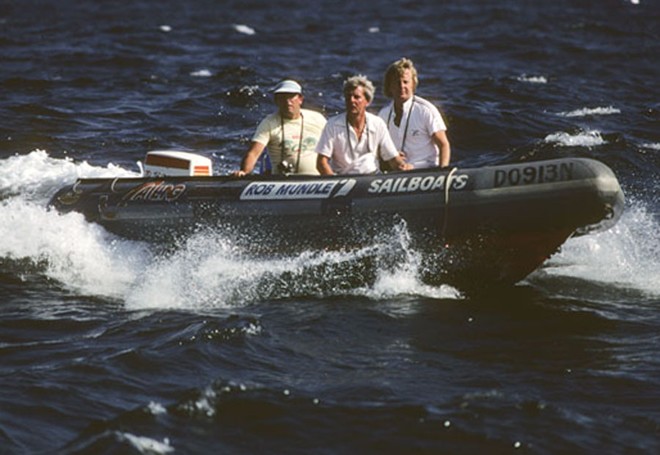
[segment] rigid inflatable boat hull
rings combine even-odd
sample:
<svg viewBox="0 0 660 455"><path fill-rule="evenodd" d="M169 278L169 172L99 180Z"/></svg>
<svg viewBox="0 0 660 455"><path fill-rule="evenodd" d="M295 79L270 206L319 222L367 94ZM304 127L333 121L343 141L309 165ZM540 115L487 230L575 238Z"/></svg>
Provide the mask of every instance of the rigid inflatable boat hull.
<svg viewBox="0 0 660 455"><path fill-rule="evenodd" d="M77 211L110 231L129 238L157 241L188 234L199 229L221 229L224 235L256 252L267 254L311 248L349 248L372 243L397 227L405 226L412 248L426 255L426 281L439 282L451 277L468 277L476 270L481 281L511 283L518 281L534 270L570 236L609 228L618 220L623 209L623 196L616 177L606 165L592 159L561 159L472 169L429 169L378 175L334 176L257 176L245 179L225 177L179 177L100 179L82 179L61 189L51 200L51 205L61 212Z"/></svg>

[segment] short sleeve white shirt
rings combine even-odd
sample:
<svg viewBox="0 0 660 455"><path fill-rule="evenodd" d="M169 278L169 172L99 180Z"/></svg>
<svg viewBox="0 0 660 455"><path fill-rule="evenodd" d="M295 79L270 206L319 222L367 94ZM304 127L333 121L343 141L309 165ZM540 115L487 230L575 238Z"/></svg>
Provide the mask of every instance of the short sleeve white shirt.
<svg viewBox="0 0 660 455"><path fill-rule="evenodd" d="M329 119L322 133L316 148L316 152L331 159L330 164L334 172L338 174L367 174L379 172L379 164L378 157L386 161L398 156L398 152L388 132L384 121L376 115L367 112L365 130L358 141L356 131L348 124L346 113L340 114Z"/></svg>
<svg viewBox="0 0 660 455"><path fill-rule="evenodd" d="M446 125L437 107L425 99L415 95L406 101L403 106L402 118L398 127L394 122L395 115L393 101L379 111L379 117L385 121L389 132L397 148L405 154L407 162L411 163L416 168L425 168L439 165L439 150L432 137L435 132L447 130Z"/></svg>

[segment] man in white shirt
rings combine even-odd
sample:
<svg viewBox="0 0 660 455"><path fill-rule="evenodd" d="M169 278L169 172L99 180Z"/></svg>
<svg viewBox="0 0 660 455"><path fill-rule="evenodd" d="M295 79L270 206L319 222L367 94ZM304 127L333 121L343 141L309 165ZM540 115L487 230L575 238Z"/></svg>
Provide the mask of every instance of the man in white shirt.
<svg viewBox="0 0 660 455"><path fill-rule="evenodd" d="M415 168L422 168L438 166L444 167L449 165L451 152L450 144L446 134L447 127L438 109L431 103L425 99L414 94L418 84L417 72L411 60L403 58L389 65L384 77L383 92L387 98L391 98L392 102L380 110L379 115L386 123L389 132L397 148Z"/></svg>
<svg viewBox="0 0 660 455"><path fill-rule="evenodd" d="M252 172L258 159L266 146L272 165L274 174L285 172L291 173L317 175L315 148L319 137L326 123L326 119L321 113L301 108L304 100L300 84L293 80L282 80L273 90L274 101L278 108L277 112L271 113L260 122L252 139L250 147L243 158L240 169L231 173L236 177L242 177Z"/></svg>
<svg viewBox="0 0 660 455"><path fill-rule="evenodd" d="M371 174L379 171L379 158L387 163L392 170L408 170L413 168L403 160L391 139L384 122L377 116L366 111L367 106L371 103L374 93L373 84L363 75L349 77L344 83L343 92L345 101L346 111L329 119L316 146L317 158L317 169L323 175L344 174Z"/></svg>

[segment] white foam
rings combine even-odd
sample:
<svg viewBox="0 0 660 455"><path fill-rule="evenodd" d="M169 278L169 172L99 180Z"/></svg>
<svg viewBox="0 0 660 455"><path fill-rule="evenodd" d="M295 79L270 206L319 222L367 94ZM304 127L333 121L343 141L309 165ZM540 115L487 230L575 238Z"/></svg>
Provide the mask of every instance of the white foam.
<svg viewBox="0 0 660 455"><path fill-rule="evenodd" d="M81 293L117 298L121 298L133 282L136 268L138 271L149 257L149 251L140 243L119 239L109 234L99 226L85 221L82 215L75 213L63 215L47 210L44 206L16 198L0 202L0 257L12 259L29 260L33 263L44 265L46 275Z"/></svg>
<svg viewBox="0 0 660 455"><path fill-rule="evenodd" d="M438 299L458 299L462 298L461 293L456 289L448 285L434 286L427 285L422 282L419 274L421 259L419 254L403 247L406 254L405 261L399 263L395 270L385 269L378 270L377 278L372 287L359 289L356 293L375 299L386 299L404 295L420 296Z"/></svg>
<svg viewBox="0 0 660 455"><path fill-rule="evenodd" d="M147 408L150 413L155 416L156 415L162 415L167 414L167 410L166 409L161 403L157 403L157 402L152 401L148 404Z"/></svg>
<svg viewBox="0 0 660 455"><path fill-rule="evenodd" d="M646 149L655 150L660 150L660 143L643 143L645 144L641 144L641 147Z"/></svg>
<svg viewBox="0 0 660 455"><path fill-rule="evenodd" d="M530 76L523 74L516 79L520 82L535 84L547 84L547 78L543 76Z"/></svg>
<svg viewBox="0 0 660 455"><path fill-rule="evenodd" d="M168 33L172 31L172 27L168 25L162 25L158 28L163 32Z"/></svg>
<svg viewBox="0 0 660 455"><path fill-rule="evenodd" d="M590 131L584 131L574 134L563 132L559 132L550 134L543 139L547 143L555 143L561 146L577 146L590 147L602 145L607 143L602 137L601 133L598 131L592 130Z"/></svg>
<svg viewBox="0 0 660 455"><path fill-rule="evenodd" d="M581 278L591 281L605 283L625 288L632 288L656 296L660 296L660 227L657 219L642 204L630 201L622 217L614 227L605 232L570 239L562 248L561 252L551 258L543 272L557 276L568 276Z"/></svg>
<svg viewBox="0 0 660 455"><path fill-rule="evenodd" d="M207 69L199 69L201 70L194 71L190 73L190 76L195 77L211 77L212 75L211 71Z"/></svg>
<svg viewBox="0 0 660 455"><path fill-rule="evenodd" d="M606 107L586 108L579 109L568 112L561 112L556 115L566 117L583 117L587 116L608 115L620 114L622 112L620 110L611 106Z"/></svg>
<svg viewBox="0 0 660 455"><path fill-rule="evenodd" d="M117 438L121 441L128 441L139 453L146 454L164 454L174 452L175 450L170 444L169 438L164 438L163 442L144 436L138 436L125 432L116 432Z"/></svg>
<svg viewBox="0 0 660 455"><path fill-rule="evenodd" d="M181 409L195 415L202 415L206 417L213 417L216 412L215 404L217 400L217 392L211 387L207 387L202 392L201 396L195 400L186 402L181 405ZM227 386L220 392L231 392L231 386Z"/></svg>
<svg viewBox="0 0 660 455"><path fill-rule="evenodd" d="M45 208L50 195L63 184L73 182L79 177L129 176L134 174L111 164L106 167L94 167L85 162L76 163L68 159L56 159L49 157L45 151L38 150L26 155L16 155L0 161L0 195L5 196L0 202L0 257L15 260L28 260L44 269L47 276L58 281L79 292L119 298L134 279L131 267L139 266L149 255L140 243L117 239L97 225L87 223L82 215L76 213L61 215Z"/></svg>
<svg viewBox="0 0 660 455"><path fill-rule="evenodd" d="M61 186L67 183L72 183L77 179L83 177L93 178L98 177L125 177L138 176L136 172L129 171L111 163L104 167L93 166L85 161L77 162L67 158L59 159L50 157L45 150L36 150L26 155L15 155L0 161L0 196L10 194L19 194L26 199L46 199L51 195Z"/></svg>
<svg viewBox="0 0 660 455"><path fill-rule="evenodd" d="M242 24L234 24L233 26L236 31L243 34L250 35L255 35L256 31L252 28L246 25Z"/></svg>
<svg viewBox="0 0 660 455"><path fill-rule="evenodd" d="M133 309L159 309L163 308L197 310L238 306L265 299L294 297L298 295L358 295L376 299L406 295L424 296L434 298L461 298L458 291L448 286L435 287L423 284L419 276L420 261L416 253L409 249L406 227L398 227L386 241L356 250L346 251L308 251L291 256L271 258L256 258L248 256L224 237L222 233L201 232L192 236L173 254L167 257L155 258L136 278L135 284L125 298L126 307ZM344 281L352 279L351 267L365 258L372 258L387 254L392 249L397 252L405 252L404 256L396 259L394 271L390 266L376 266L377 280L372 286L358 288L343 287ZM330 275L324 275L329 270Z"/></svg>
<svg viewBox="0 0 660 455"><path fill-rule="evenodd" d="M415 261L401 265L397 271L379 270L380 277L371 289L335 289L330 281L336 277L318 276L317 270L326 268L349 275L351 265L365 257L378 253L378 245L355 251L310 251L290 257L262 259L247 256L220 233L202 233L193 236L173 253L159 256L153 245L116 237L77 213L63 215L47 209L44 205L17 196L0 201L0 257L12 260L27 260L48 277L61 283L74 292L119 300L129 309L178 309L198 311L244 305L259 300L312 294L329 295L357 293L375 298L400 295L420 295L441 298L452 298L452 291L423 285L417 276ZM259 329L249 329L246 334L259 334Z"/></svg>

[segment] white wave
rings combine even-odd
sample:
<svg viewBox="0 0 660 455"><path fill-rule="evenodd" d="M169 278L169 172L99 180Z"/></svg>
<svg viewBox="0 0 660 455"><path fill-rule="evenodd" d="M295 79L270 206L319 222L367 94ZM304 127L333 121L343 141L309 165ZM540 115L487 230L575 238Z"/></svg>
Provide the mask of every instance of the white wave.
<svg viewBox="0 0 660 455"><path fill-rule="evenodd" d="M641 144L641 147L646 149L655 150L660 150L660 143L643 143L645 144Z"/></svg>
<svg viewBox="0 0 660 455"><path fill-rule="evenodd" d="M161 31L167 33L172 31L172 27L164 24L165 25L161 25L159 28Z"/></svg>
<svg viewBox="0 0 660 455"><path fill-rule="evenodd" d="M376 299L404 295L420 295L435 298L459 298L458 292L449 287L436 287L424 285L416 274L416 264L404 264L395 272L378 270L379 277L373 287L344 289L334 288L333 280L343 280L342 274L363 257L378 253L378 246L367 247L356 251L308 251L298 255L268 259L248 257L219 234L201 233L192 237L172 256L154 260L136 281L135 285L125 297L127 307L133 309L160 309L164 308L201 310L242 305L263 299L287 297L308 294L330 295L343 294L355 294ZM318 276L316 270L331 269L337 276Z"/></svg>
<svg viewBox="0 0 660 455"><path fill-rule="evenodd" d="M459 292L448 286L436 287L424 285L418 276L418 264L412 253L392 273L386 266L377 270L378 278L371 287L356 288L336 286L335 281L342 282L352 278L351 266L365 257L381 254L380 246L376 245L353 251L309 251L293 256L267 259L245 256L244 252L234 246L220 234L204 232L192 237L172 256L165 258L156 258L136 279L136 284L124 298L127 307L133 309L171 309L202 310L243 305L256 301L273 298L285 298L298 295L359 295L375 299L405 295L424 296L434 298L460 298Z"/></svg>
<svg viewBox="0 0 660 455"><path fill-rule="evenodd" d="M0 161L0 194L5 197L0 202L0 257L15 260L26 260L45 268L46 275L80 292L112 297L120 297L133 280L131 268L148 256L148 251L143 249L141 244L116 238L97 225L87 223L82 215L76 213L61 215L46 208L49 197L60 187L82 177L136 176L136 174L111 164L105 167L96 167L84 162L52 158L43 150L37 150L25 155L15 155Z"/></svg>
<svg viewBox="0 0 660 455"><path fill-rule="evenodd" d="M254 29L246 25L242 24L234 24L233 26L236 31L247 35L253 35L257 32Z"/></svg>
<svg viewBox="0 0 660 455"><path fill-rule="evenodd" d="M162 404L157 402L152 401L147 405L147 409L151 415L162 415L167 414L167 410Z"/></svg>
<svg viewBox="0 0 660 455"><path fill-rule="evenodd" d="M138 436L125 432L116 432L117 438L121 441L128 441L139 453L146 454L164 454L174 452L175 450L170 444L169 438L164 438L163 442L144 436Z"/></svg>
<svg viewBox="0 0 660 455"><path fill-rule="evenodd" d="M368 30L369 33L378 33L380 32L380 28L376 26L372 26L374 27L370 27Z"/></svg>
<svg viewBox="0 0 660 455"><path fill-rule="evenodd" d="M402 229L398 233L400 240L397 245L405 254L405 260L399 263L395 270L386 268L378 270L376 280L372 287L359 289L356 293L375 299L385 299L408 294L413 295L439 299L459 299L463 297L458 290L449 285L431 286L424 284L419 277L419 271L421 263L421 256L416 252L408 248L409 240L406 230Z"/></svg>
<svg viewBox="0 0 660 455"><path fill-rule="evenodd" d="M185 402L180 405L180 409L192 415L200 415L206 417L213 417L216 413L216 405L218 394L213 387L209 386L202 391L199 397ZM225 386L220 391L220 393L231 392L231 386ZM243 388L240 390L243 391L247 389Z"/></svg>
<svg viewBox="0 0 660 455"><path fill-rule="evenodd" d="M591 131L585 131L574 134L563 132L554 133L547 136L543 139L547 143L555 143L561 146L577 146L590 147L602 145L607 143L602 137L601 132L593 130Z"/></svg>
<svg viewBox="0 0 660 455"><path fill-rule="evenodd" d="M518 76L517 80L520 82L536 84L547 84L547 78L543 76L529 76L524 74L519 76Z"/></svg>
<svg viewBox="0 0 660 455"><path fill-rule="evenodd" d="M207 69L202 69L200 70L194 71L190 73L190 76L195 77L211 77L212 75L211 71Z"/></svg>
<svg viewBox="0 0 660 455"><path fill-rule="evenodd" d="M602 115L607 115L620 114L621 112L620 110L611 106L606 107L584 108L575 110L568 112L561 112L556 115L566 117L580 117Z"/></svg>
<svg viewBox="0 0 660 455"><path fill-rule="evenodd" d="M355 251L309 251L295 256L265 259L247 256L219 233L201 233L191 237L173 253L160 255L154 245L123 239L110 234L98 225L86 221L82 215L75 213L63 215L47 209L44 205L14 197L0 201L0 258L11 260L26 260L35 265L47 277L61 283L74 292L122 301L127 308L132 310L155 309L177 309L198 311L239 306L260 300L314 294L321 296L353 294L364 295L376 299L401 295L418 295L436 298L454 298L458 294L450 288L425 286L417 276L415 263L401 265L397 271L378 270L379 278L372 287L361 289L338 286L332 281L352 280L351 267L363 258L379 253L377 246ZM258 334L258 330L249 329L246 334Z"/></svg>
<svg viewBox="0 0 660 455"><path fill-rule="evenodd" d="M129 171L111 163L104 167L98 167L90 165L86 161L76 162L68 158L60 159L50 157L45 150L36 150L26 155L16 155L0 160L0 195L7 194L21 194L25 199L46 198L52 195L60 187L68 183L73 183L77 178L87 177L91 178L100 177L125 177L138 176L135 172Z"/></svg>
<svg viewBox="0 0 660 455"><path fill-rule="evenodd" d="M620 221L608 231L570 239L562 248L561 252L550 259L543 271L551 275L576 277L626 288L632 288L656 296L660 296L660 227L657 218L639 203L632 202L627 207Z"/></svg>
<svg viewBox="0 0 660 455"><path fill-rule="evenodd" d="M140 243L119 239L109 234L100 226L86 222L82 215L75 213L64 215L48 210L42 205L14 198L0 202L0 257L11 259L29 260L36 264L43 264L46 275L81 293L117 298L121 298L134 282L135 271L141 269L149 256L149 251Z"/></svg>
<svg viewBox="0 0 660 455"><path fill-rule="evenodd" d="M404 267L403 270L391 271L383 270L378 273L377 279L372 288L364 288L357 292L372 299L383 299L406 295L422 296L437 299L462 299L462 294L455 288L448 285L432 286L424 284L419 278L416 271Z"/></svg>

